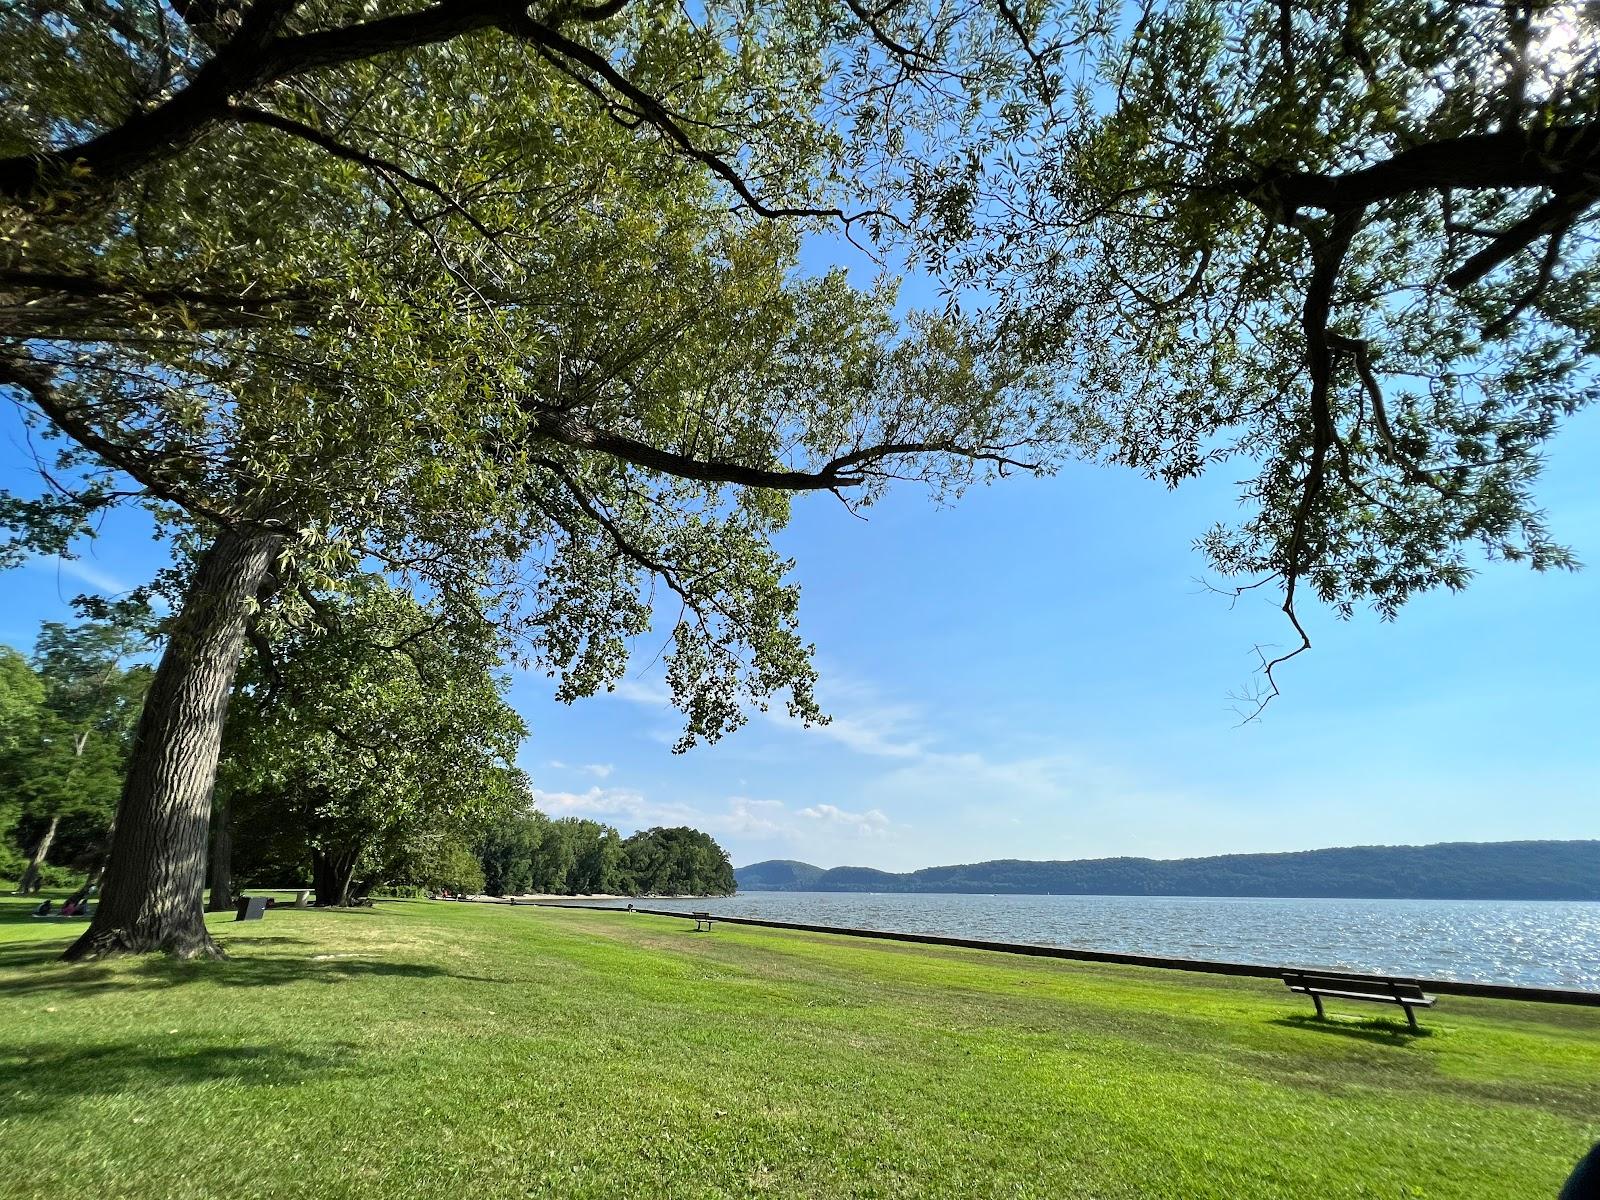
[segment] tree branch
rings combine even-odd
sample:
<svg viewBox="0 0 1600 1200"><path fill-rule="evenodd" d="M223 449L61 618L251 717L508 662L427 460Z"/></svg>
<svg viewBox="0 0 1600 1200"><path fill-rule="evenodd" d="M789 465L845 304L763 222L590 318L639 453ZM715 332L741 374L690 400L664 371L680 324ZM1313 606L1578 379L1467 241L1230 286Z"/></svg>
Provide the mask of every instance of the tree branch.
<svg viewBox="0 0 1600 1200"><path fill-rule="evenodd" d="M308 124L250 105L234 104L228 109L236 121L274 129L315 145L341 160L352 162L378 172L392 174L433 195L458 214L481 236L492 243L497 237L457 200L436 183L412 172L395 162L372 153L344 145L326 133Z"/></svg>
<svg viewBox="0 0 1600 1200"><path fill-rule="evenodd" d="M764 218L834 218L848 224L869 216L887 217L891 214L878 212L848 214L838 207L772 206L759 199L734 165L720 155L699 146L684 128L679 118L658 99L631 81L600 53L569 38L518 10L496 23L506 33L531 42L559 56L550 61L592 91L596 90L568 64L578 64L601 79L634 108L637 115L664 135L688 157L700 163L726 182L751 210Z"/></svg>
<svg viewBox="0 0 1600 1200"><path fill-rule="evenodd" d="M564 464L544 457L538 457L532 460L556 476L572 500L587 517L604 529L617 551L645 570L658 577L690 607L698 610L698 604L688 587L671 567L640 549L625 535L615 522L595 504Z"/></svg>
<svg viewBox="0 0 1600 1200"><path fill-rule="evenodd" d="M22 361L7 355L0 355L0 386L11 385L25 392L37 407L65 433L111 466L135 479L152 495L226 528L248 527L266 532L285 533L286 529L279 523L255 519L246 520L192 494L189 488L152 462L148 451L119 444L104 436L75 408L56 391L52 370L40 364Z"/></svg>
<svg viewBox="0 0 1600 1200"><path fill-rule="evenodd" d="M210 126L226 119L232 99L288 77L444 41L495 25L516 4L511 0L445 0L424 9L326 31L274 37L281 0L255 4L239 32L196 72L186 87L158 106L131 114L122 123L94 137L49 153L17 155L0 160L0 195L24 205L36 205L55 189L76 193L117 182L185 150Z"/></svg>
<svg viewBox="0 0 1600 1200"><path fill-rule="evenodd" d="M1038 471L1041 466L1009 457L1002 448L972 448L941 440L884 443L848 452L811 471L775 469L713 459L701 459L656 447L621 434L597 429L566 413L542 410L535 417L537 435L573 448L598 451L640 467L677 477L708 483L726 483L785 491L816 491L858 486L872 476L871 468L889 458L930 453L990 462L1029 471Z"/></svg>
<svg viewBox="0 0 1600 1200"><path fill-rule="evenodd" d="M1543 236L1563 234L1584 211L1600 200L1600 189L1590 187L1554 196L1498 236L1491 244L1470 257L1463 265L1445 276L1445 283L1453 289L1460 290L1478 282L1502 264L1522 251Z"/></svg>
<svg viewBox="0 0 1600 1200"><path fill-rule="evenodd" d="M1339 174L1274 170L1222 180L1213 190L1276 204L1292 213L1306 207L1332 213L1351 210L1423 191L1453 188L1469 190L1547 186L1570 192L1575 181L1600 168L1600 125L1600 121L1531 130L1517 129L1445 139L1402 150L1380 163Z"/></svg>
<svg viewBox="0 0 1600 1200"><path fill-rule="evenodd" d="M160 307L184 307L196 326L208 328L232 328L249 324L276 311L286 311L292 315L309 315L310 292L250 295L247 290L232 292L180 285L155 285L123 281L84 273L40 271L0 267L0 291L10 289L51 294L101 302L116 301ZM40 321L27 319L43 307L37 300L27 301L21 313L3 318L5 325L14 328L38 328Z"/></svg>
<svg viewBox="0 0 1600 1200"><path fill-rule="evenodd" d="M829 217L848 222L885 213L848 214L838 208L767 205L726 158L695 143L680 120L661 100L633 83L602 54L532 17L520 0L443 0L424 9L334 29L287 36L271 36L294 0L258 0L238 31L177 95L152 108L133 113L120 124L96 136L52 152L0 158L0 196L26 206L40 206L53 192L79 196L115 183L183 151L213 125L239 118L238 98L286 78L450 40L489 27L539 47L553 63L594 91L593 73L689 158L702 164L728 184L748 207L763 217ZM270 123L347 157L354 153L311 128L245 106L257 123ZM623 3L609 2L558 13L586 21L602 20L622 10ZM369 154L366 165L377 167L379 160ZM417 187L428 184L406 174Z"/></svg>
<svg viewBox="0 0 1600 1200"><path fill-rule="evenodd" d="M1309 649L1312 643L1296 611L1297 585L1305 567L1304 556L1312 515L1324 487L1328 454L1337 441L1331 404L1332 358L1328 327L1338 275L1360 222L1360 213L1345 213L1335 219L1326 233L1312 233L1313 273L1307 287L1301 322L1306 344L1307 366L1311 381L1309 404L1313 427L1311 454L1292 519L1289 541L1283 557L1284 598L1281 608L1300 639L1295 649L1269 660L1258 649L1269 691L1257 699L1257 707L1247 720L1259 715L1280 692L1275 677L1276 668Z"/></svg>

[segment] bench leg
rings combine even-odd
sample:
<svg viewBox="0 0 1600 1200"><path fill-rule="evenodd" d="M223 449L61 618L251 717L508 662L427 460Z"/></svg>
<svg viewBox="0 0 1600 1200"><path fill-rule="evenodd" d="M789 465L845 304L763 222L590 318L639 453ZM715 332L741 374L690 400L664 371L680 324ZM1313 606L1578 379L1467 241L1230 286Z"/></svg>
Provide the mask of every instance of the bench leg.
<svg viewBox="0 0 1600 1200"><path fill-rule="evenodd" d="M1420 1032L1420 1027L1415 1017L1414 1010L1411 1005L1402 1005L1406 1014L1410 1028L1414 1031Z"/></svg>
<svg viewBox="0 0 1600 1200"><path fill-rule="evenodd" d="M1325 1015L1323 1003L1321 996L1313 993L1311 998L1313 999L1316 1011L1316 1015L1318 1019L1325 1019Z"/></svg>

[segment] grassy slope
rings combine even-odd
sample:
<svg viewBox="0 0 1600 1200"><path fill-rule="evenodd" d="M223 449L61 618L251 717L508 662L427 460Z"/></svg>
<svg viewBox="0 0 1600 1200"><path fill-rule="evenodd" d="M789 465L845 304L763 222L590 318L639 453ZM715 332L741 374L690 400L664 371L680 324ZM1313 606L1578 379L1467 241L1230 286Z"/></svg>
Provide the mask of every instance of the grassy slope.
<svg viewBox="0 0 1600 1200"><path fill-rule="evenodd" d="M0 903L0 1193L6 1197L235 1196L627 1196L1449 1197L1547 1197L1600 1130L1600 1011L1444 997L1416 1039L1397 1021L1352 1018L1321 1026L1278 984L920 948L725 926L696 937L683 921L641 916L400 901L348 914L273 910L262 923L217 926L235 959L203 967L150 960L79 968L49 963L69 933L61 924L28 921L24 901Z"/></svg>

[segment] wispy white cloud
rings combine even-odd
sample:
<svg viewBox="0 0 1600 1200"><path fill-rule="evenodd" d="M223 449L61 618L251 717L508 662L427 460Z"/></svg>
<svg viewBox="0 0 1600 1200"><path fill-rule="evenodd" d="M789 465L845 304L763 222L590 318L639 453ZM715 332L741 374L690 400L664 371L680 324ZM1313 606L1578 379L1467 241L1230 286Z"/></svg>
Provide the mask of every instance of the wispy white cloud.
<svg viewBox="0 0 1600 1200"><path fill-rule="evenodd" d="M832 741L868 757L915 759L926 752L932 739L916 730L923 714L914 705L884 702L867 686L839 678L830 678L822 706L832 717L827 724L806 726L801 720L790 715L780 704L755 715L776 726ZM651 708L670 708L673 700L665 684L658 680L622 679L611 693L632 703ZM657 732L656 739L671 744L677 740L678 733Z"/></svg>
<svg viewBox="0 0 1600 1200"><path fill-rule="evenodd" d="M851 831L862 836L871 837L884 836L888 831L891 823L888 817L879 809L870 809L860 813L843 810L832 804L820 804L799 810L800 816Z"/></svg>
<svg viewBox="0 0 1600 1200"><path fill-rule="evenodd" d="M42 572L48 572L58 577L65 576L98 591L114 597L122 596L134 590L136 585L111 572L103 570L81 558L51 557L37 556L27 561L27 565ZM158 613L170 612L169 604L158 594L150 598L151 607Z"/></svg>
<svg viewBox="0 0 1600 1200"><path fill-rule="evenodd" d="M663 806L650 802L641 792L626 788L605 788L594 786L580 792L533 789L533 797L536 807L551 817L579 816L594 817L623 817L633 820L652 819L659 814L670 810L673 806Z"/></svg>
<svg viewBox="0 0 1600 1200"><path fill-rule="evenodd" d="M858 756L847 785L833 784L824 803L810 787L792 794L788 803L735 796L722 804L662 804L619 789L594 788L579 794L590 815L642 824L685 823L732 840L736 859L776 854L823 862L858 861L857 856L904 868L968 857L1067 857L1111 851L1111 835L1126 841L1137 814L1163 814L1155 821L1171 824L1177 839L1204 817L1197 798L1075 747L983 745L977 736L941 727L934 713L839 670L825 670L821 700L833 721L808 728L779 709L762 714L760 721L802 746L820 739ZM631 681L618 688L624 698L653 708L669 703L664 686ZM1092 841L1077 831L1089 828L1100 831ZM953 839L964 847L958 854L949 849ZM1004 809L1005 819L995 820L997 805Z"/></svg>
<svg viewBox="0 0 1600 1200"><path fill-rule="evenodd" d="M571 771L592 776L599 779L606 779L614 772L615 768L613 764L568 764L563 761L553 759L547 761L545 765L550 769Z"/></svg>
<svg viewBox="0 0 1600 1200"><path fill-rule="evenodd" d="M971 857L1066 856L1111 849L1103 843L1091 845L1074 831L1084 827L1123 832L1137 813L1158 814L1177 825L1200 819L1195 797L1072 746L1014 747L980 744L977 735L940 727L931 712L834 671L825 674L823 705L835 718L830 725L808 729L779 714L771 722L797 739L826 738L863 757L848 784L822 803L799 801L793 814L801 826L790 838L823 861L849 861L866 838L874 841L873 859L904 868ZM907 814L923 814L934 819L908 822ZM952 853L950 843L959 842L964 850Z"/></svg>
<svg viewBox="0 0 1600 1200"><path fill-rule="evenodd" d="M30 561L40 569L57 572L110 595L119 595L131 591L134 586L111 573L102 570L79 558L56 557L52 558L39 557Z"/></svg>
<svg viewBox="0 0 1600 1200"><path fill-rule="evenodd" d="M793 831L786 808L782 802L736 796L729 799L726 817L719 832L761 839L787 838Z"/></svg>
<svg viewBox="0 0 1600 1200"><path fill-rule="evenodd" d="M915 705L887 701L874 689L837 672L826 674L821 697L822 706L831 718L827 724L807 726L781 709L771 709L762 715L771 723L807 736L826 738L864 756L914 760L927 751L931 738L922 730L923 714Z"/></svg>
<svg viewBox="0 0 1600 1200"><path fill-rule="evenodd" d="M552 817L584 817L640 828L658 825L688 825L720 837L736 837L762 841L789 840L801 831L793 815L782 802L732 795L720 806L654 800L636 789L596 786L580 792L534 789L533 798L539 810Z"/></svg>
<svg viewBox="0 0 1600 1200"><path fill-rule="evenodd" d="M814 727L819 734L841 744L858 753L876 757L911 759L922 756L927 750L927 741L906 736L903 732L903 717L896 713L880 712L855 713L848 716L836 715L828 724Z"/></svg>

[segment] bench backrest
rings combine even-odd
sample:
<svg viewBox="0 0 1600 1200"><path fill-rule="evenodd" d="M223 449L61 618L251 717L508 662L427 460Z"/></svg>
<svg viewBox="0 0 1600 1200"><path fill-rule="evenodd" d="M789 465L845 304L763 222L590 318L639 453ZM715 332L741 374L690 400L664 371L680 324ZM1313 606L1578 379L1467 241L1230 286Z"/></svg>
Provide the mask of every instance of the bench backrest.
<svg viewBox="0 0 1600 1200"><path fill-rule="evenodd" d="M1376 997L1420 1000L1426 998L1421 986L1416 981L1384 979L1324 972L1298 971L1285 971L1282 976L1286 985L1324 991L1338 991L1371 995Z"/></svg>

